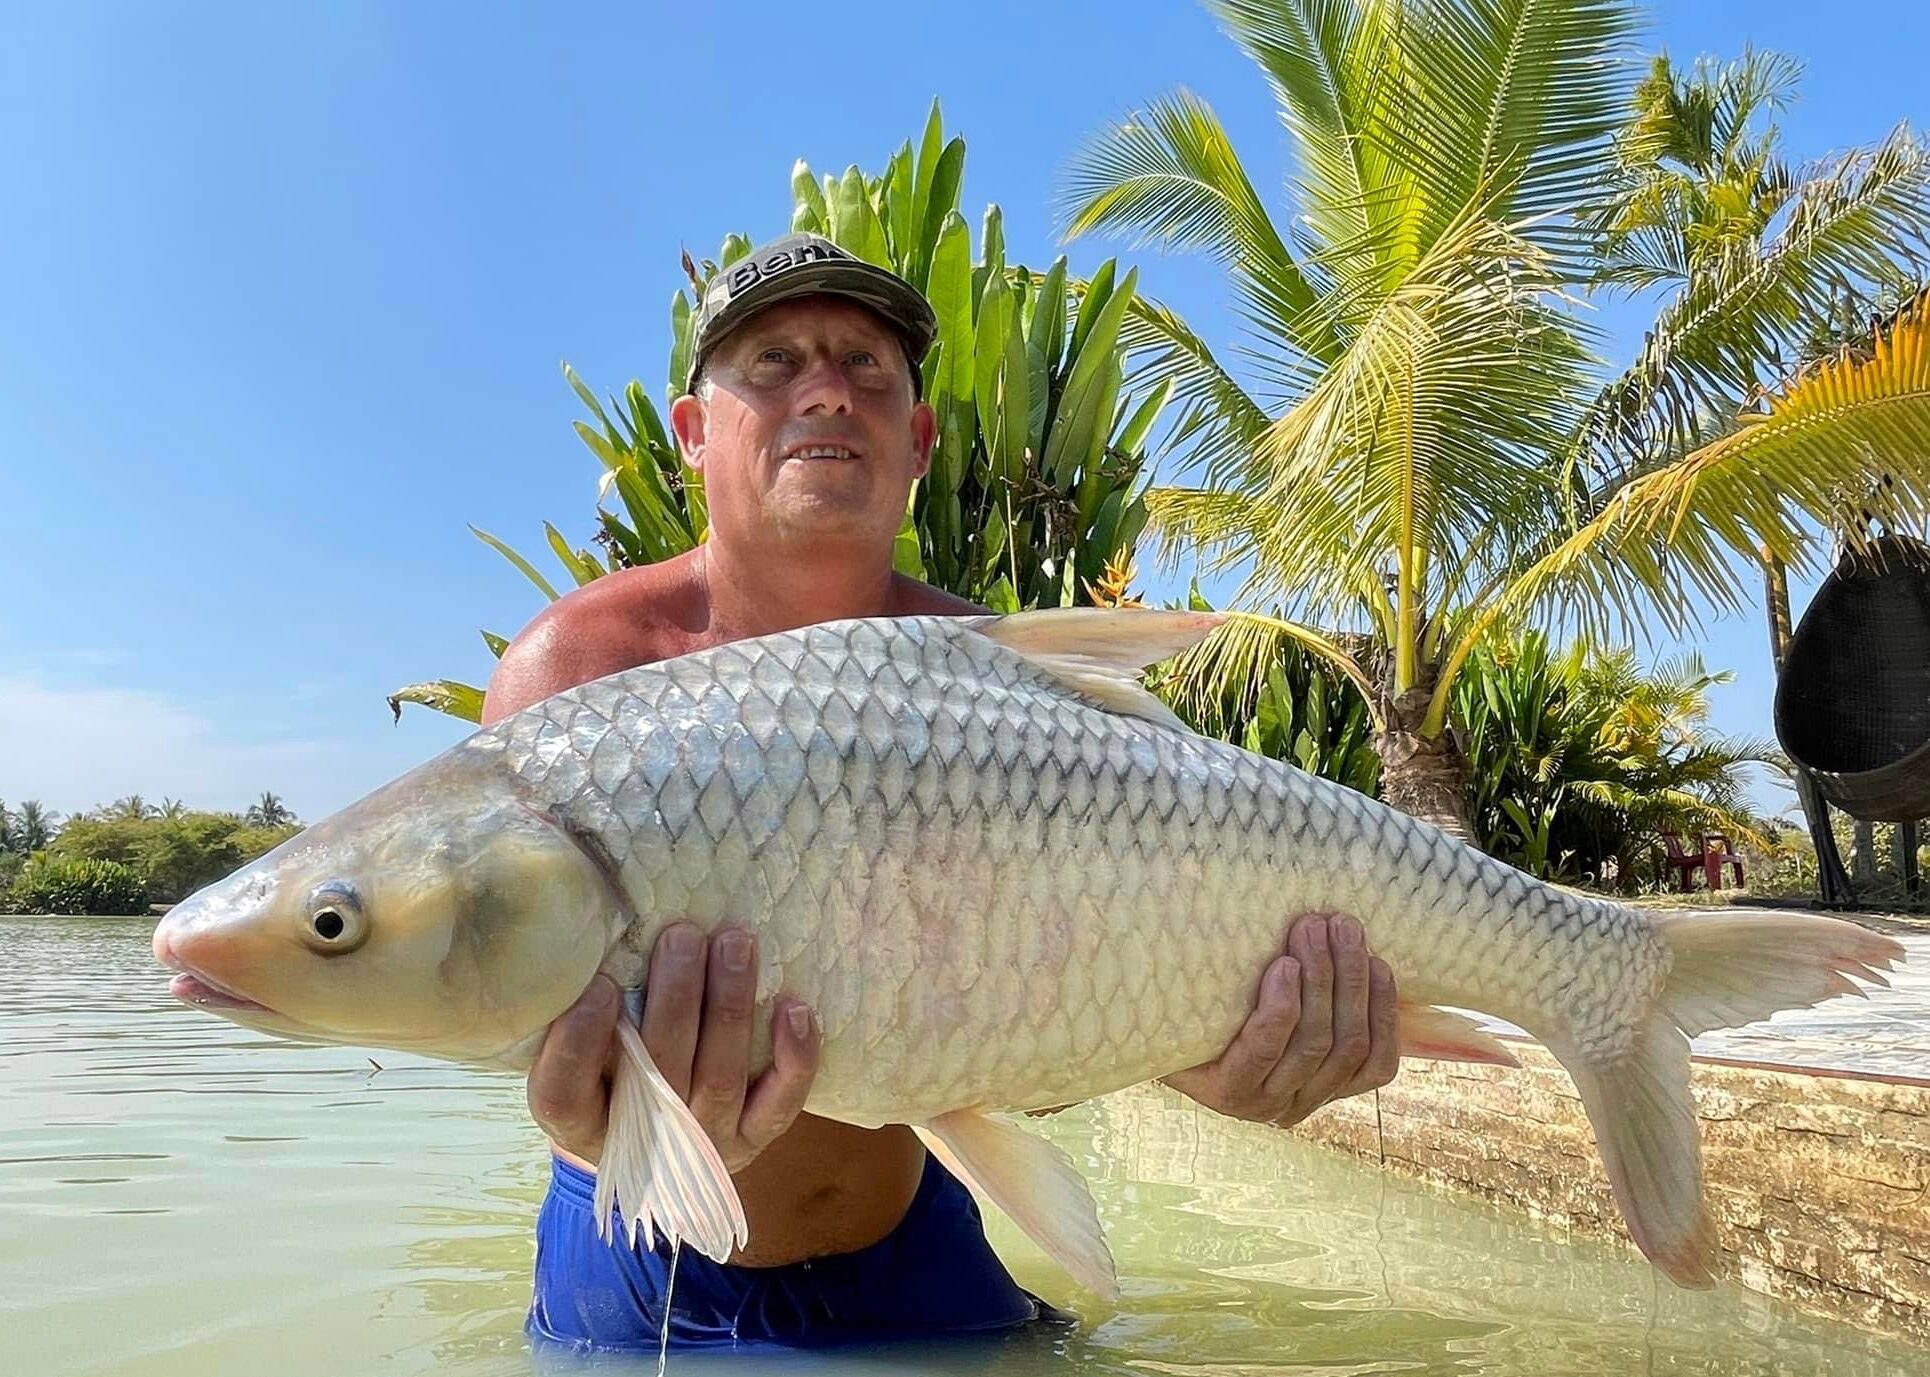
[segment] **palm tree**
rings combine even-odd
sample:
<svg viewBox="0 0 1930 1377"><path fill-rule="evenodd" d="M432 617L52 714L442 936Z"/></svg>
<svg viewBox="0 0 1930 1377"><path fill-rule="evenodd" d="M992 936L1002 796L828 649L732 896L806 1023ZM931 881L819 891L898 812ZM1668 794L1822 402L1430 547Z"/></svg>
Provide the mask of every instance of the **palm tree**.
<svg viewBox="0 0 1930 1377"><path fill-rule="evenodd" d="M116 819L143 820L157 816L159 811L155 806L150 804L139 794L134 794L117 799L103 811L105 816Z"/></svg>
<svg viewBox="0 0 1930 1377"><path fill-rule="evenodd" d="M27 800L19 805L5 829L5 843L0 849L11 849L27 855L46 848L53 840L58 830L58 815L45 810L37 800Z"/></svg>
<svg viewBox="0 0 1930 1377"><path fill-rule="evenodd" d="M265 791L247 811L244 820L249 826L264 827L278 827L290 825L296 821L296 817L274 793Z"/></svg>
<svg viewBox="0 0 1930 1377"><path fill-rule="evenodd" d="M1280 604L1285 616L1237 615L1182 665L1182 689L1206 701L1258 683L1257 669L1289 638L1329 658L1369 695L1389 802L1467 835L1465 768L1448 725L1455 678L1497 620L1526 618L1603 637L1646 615L1675 630L1734 607L1762 552L1800 564L1814 546L1808 522L1836 528L1851 501L1891 518L1930 502L1930 413L1921 314L1905 314L1880 356L1839 360L1792 380L1750 425L1725 422L1784 371L1818 301L1876 298L1919 262L1917 232L1930 208L1930 161L1907 132L1807 176L1779 168L1730 128L1734 109L1673 108L1654 74L1635 107L1624 61L1634 24L1622 0L1389 0L1214 0L1213 10L1269 79L1299 159L1294 205L1271 214L1206 102L1180 91L1102 133L1077 156L1066 188L1069 236L1102 230L1211 253L1226 265L1250 334L1241 351L1260 388L1250 392L1178 318L1149 301L1128 319L1138 382L1170 382L1182 409L1173 434L1190 483L1150 493L1151 525L1170 555L1186 549L1244 577L1240 600ZM1572 304L1580 292L1637 288L1671 291L1636 365L1604 382L1588 354L1594 338ZM1771 212L1725 222L1716 246L1666 245L1647 221L1716 175L1739 178L1752 168ZM1706 128L1709 155L1683 163L1675 126Z"/></svg>

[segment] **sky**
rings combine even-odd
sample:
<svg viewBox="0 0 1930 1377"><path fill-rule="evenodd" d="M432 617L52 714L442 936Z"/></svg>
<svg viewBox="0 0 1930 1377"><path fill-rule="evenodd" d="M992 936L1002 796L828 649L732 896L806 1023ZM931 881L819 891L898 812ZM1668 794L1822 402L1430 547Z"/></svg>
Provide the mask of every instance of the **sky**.
<svg viewBox="0 0 1930 1377"><path fill-rule="evenodd" d="M1290 156L1263 80L1198 4L982 0L974 6L689 4L122 3L13 6L0 65L0 538L0 797L71 813L129 793L237 809L269 789L313 821L460 739L464 724L415 708L392 725L385 694L404 683L443 676L484 683L492 663L477 628L512 634L541 608L541 595L468 531L472 522L535 554L546 518L587 544L599 466L570 430L582 410L560 376L564 361L605 394L636 378L661 394L679 250L713 254L727 232L767 238L787 229L792 162L877 171L938 100L967 145L966 218L1000 203L1012 260L1044 265L1063 250L1077 272L1116 252L1141 265L1141 289L1175 307L1222 350L1238 339L1225 283L1208 262L1090 240L1060 246L1054 193L1080 144L1139 104L1183 85L1212 104L1274 207L1284 208ZM1930 9L1893 0L1830 7L1757 1L1658 5L1643 43L1682 58L1766 45L1806 60L1801 102L1784 121L1789 149L1801 159L1875 140L1901 120L1930 124L1919 59L1930 47ZM1717 729L1768 737L1772 686L1760 605L1710 627L1704 657L1737 677L1713 697ZM1639 313L1605 314L1616 362L1639 344Z"/></svg>

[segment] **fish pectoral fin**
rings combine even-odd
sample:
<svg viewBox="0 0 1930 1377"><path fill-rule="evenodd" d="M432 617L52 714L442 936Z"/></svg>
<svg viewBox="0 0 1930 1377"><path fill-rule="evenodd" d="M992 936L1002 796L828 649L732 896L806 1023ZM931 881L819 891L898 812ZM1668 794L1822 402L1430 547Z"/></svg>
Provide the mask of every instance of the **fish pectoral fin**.
<svg viewBox="0 0 1930 1377"><path fill-rule="evenodd" d="M1438 1007L1401 1001L1397 1004L1400 1056L1450 1061L1518 1067L1520 1062L1497 1038L1483 1030L1470 1018Z"/></svg>
<svg viewBox="0 0 1930 1377"><path fill-rule="evenodd" d="M748 1227L737 1190L715 1146L685 1104L654 1065L635 1025L627 1018L618 1019L619 1047L604 1148L597 1172L594 1206L600 1235L607 1240L613 1208L620 1208L632 1247L641 1225L646 1247L652 1247L658 1231L673 1242L684 1241L719 1263L748 1240Z"/></svg>
<svg viewBox="0 0 1930 1377"><path fill-rule="evenodd" d="M930 1152L962 1182L996 1206L1081 1285L1110 1300L1119 1294L1114 1264L1088 1187L1063 1150L1005 1119L973 1110L958 1110L913 1128Z"/></svg>
<svg viewBox="0 0 1930 1377"><path fill-rule="evenodd" d="M1141 717L1166 725L1185 726L1167 706L1142 686L1138 672L1144 667L1168 658L1201 641L1225 619L1219 614L1146 609L1058 608L1016 613L986 620L978 626L979 632L1029 660L1066 687L1098 701L1116 713Z"/></svg>

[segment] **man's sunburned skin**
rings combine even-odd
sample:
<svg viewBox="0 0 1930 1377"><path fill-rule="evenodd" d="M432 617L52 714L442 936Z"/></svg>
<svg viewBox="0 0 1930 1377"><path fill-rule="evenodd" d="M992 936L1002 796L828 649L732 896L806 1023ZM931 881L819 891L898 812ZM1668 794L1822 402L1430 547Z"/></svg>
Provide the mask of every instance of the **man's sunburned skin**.
<svg viewBox="0 0 1930 1377"><path fill-rule="evenodd" d="M893 1125L872 1131L802 1113L792 1126L735 1176L752 1240L730 1258L737 1265L768 1266L864 1248L888 1235L908 1210L922 1175L925 1151L909 1128ZM704 552L701 547L664 563L610 574L553 606L521 637L548 671L568 683L491 683L491 721L568 686L739 638L717 625L707 585ZM980 606L894 572L876 615L960 615L986 611ZM589 1170L592 1164L559 1147L558 1154Z"/></svg>

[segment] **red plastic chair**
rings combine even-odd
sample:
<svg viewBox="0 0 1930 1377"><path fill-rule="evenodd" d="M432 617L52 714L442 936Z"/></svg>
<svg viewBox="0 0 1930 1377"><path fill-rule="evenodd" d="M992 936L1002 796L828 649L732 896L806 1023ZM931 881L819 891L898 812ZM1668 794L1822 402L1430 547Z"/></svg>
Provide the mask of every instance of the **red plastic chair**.
<svg viewBox="0 0 1930 1377"><path fill-rule="evenodd" d="M1682 892L1693 891L1693 876L1698 869L1715 876L1709 887L1716 888L1719 881L1719 866L1713 873L1707 868L1705 850L1692 853L1686 850L1679 834L1671 830L1662 830L1661 835L1666 853L1666 864L1677 870L1677 889Z"/></svg>
<svg viewBox="0 0 1930 1377"><path fill-rule="evenodd" d="M1733 866L1737 888L1745 886L1743 860L1731 847L1729 839L1723 833L1704 833L1701 839L1705 874L1708 889L1714 891L1721 888L1722 872L1725 865Z"/></svg>

